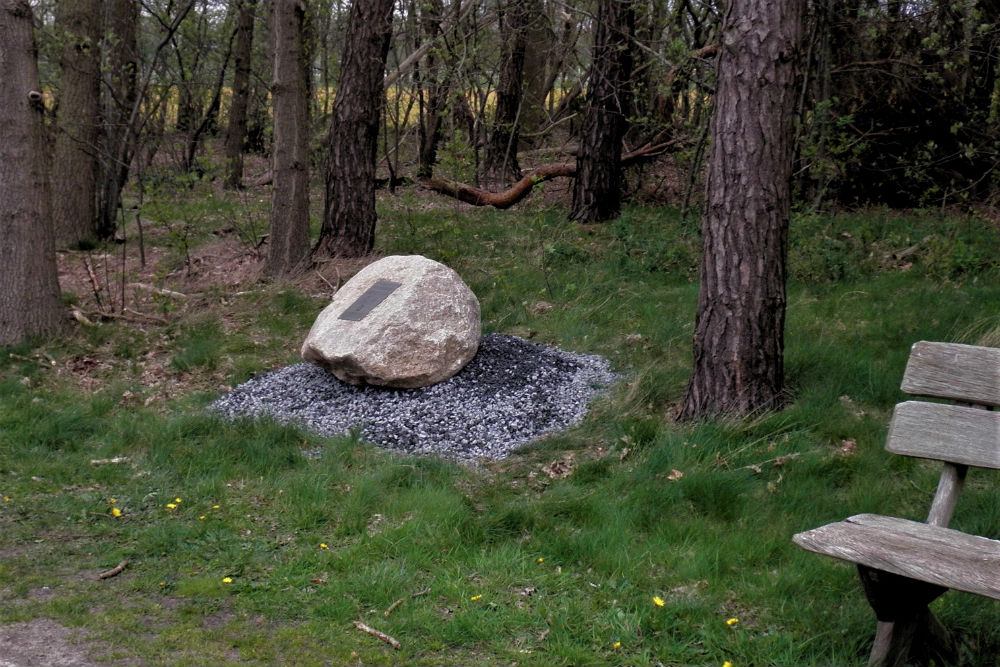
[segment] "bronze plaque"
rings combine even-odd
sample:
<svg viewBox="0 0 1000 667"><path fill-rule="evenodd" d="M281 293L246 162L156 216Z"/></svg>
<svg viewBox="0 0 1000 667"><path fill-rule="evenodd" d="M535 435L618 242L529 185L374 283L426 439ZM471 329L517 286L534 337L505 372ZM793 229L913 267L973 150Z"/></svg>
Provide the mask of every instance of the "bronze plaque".
<svg viewBox="0 0 1000 667"><path fill-rule="evenodd" d="M338 317L342 320L361 321L390 295L394 291L401 286L401 283L385 280L378 280L369 288Z"/></svg>

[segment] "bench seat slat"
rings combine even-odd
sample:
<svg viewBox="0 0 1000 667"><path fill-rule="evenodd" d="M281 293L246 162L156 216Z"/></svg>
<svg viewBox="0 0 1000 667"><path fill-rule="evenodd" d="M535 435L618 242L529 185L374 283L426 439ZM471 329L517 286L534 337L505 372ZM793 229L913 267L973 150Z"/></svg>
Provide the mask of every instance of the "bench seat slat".
<svg viewBox="0 0 1000 667"><path fill-rule="evenodd" d="M914 401L906 401L896 405L886 446L887 450L894 453L992 469L1000 469L1000 413L970 407Z"/></svg>
<svg viewBox="0 0 1000 667"><path fill-rule="evenodd" d="M913 345L902 383L902 390L911 395L951 399L971 403L1000 407L1000 348L996 348L948 343L922 341Z"/></svg>
<svg viewBox="0 0 1000 667"><path fill-rule="evenodd" d="M955 530L903 519L870 514L862 514L795 535L792 539L803 549L949 588L968 592L1000 600L1000 541L968 534Z"/></svg>

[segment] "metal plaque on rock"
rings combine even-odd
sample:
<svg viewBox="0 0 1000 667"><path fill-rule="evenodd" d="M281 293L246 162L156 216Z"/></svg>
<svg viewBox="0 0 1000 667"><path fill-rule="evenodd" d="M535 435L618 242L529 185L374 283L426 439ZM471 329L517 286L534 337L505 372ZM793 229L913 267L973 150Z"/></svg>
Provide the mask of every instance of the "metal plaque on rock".
<svg viewBox="0 0 1000 667"><path fill-rule="evenodd" d="M338 317L342 320L361 321L378 306L394 291L401 286L401 283L387 280L378 280L362 294Z"/></svg>

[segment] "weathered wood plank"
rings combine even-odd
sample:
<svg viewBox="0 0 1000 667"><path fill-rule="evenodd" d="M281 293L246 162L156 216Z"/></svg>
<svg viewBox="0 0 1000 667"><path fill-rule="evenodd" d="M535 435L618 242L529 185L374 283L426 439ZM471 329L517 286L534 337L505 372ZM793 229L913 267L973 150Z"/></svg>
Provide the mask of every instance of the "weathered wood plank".
<svg viewBox="0 0 1000 667"><path fill-rule="evenodd" d="M1000 407L1000 348L922 341L913 345L902 383L902 390L911 395L943 398Z"/></svg>
<svg viewBox="0 0 1000 667"><path fill-rule="evenodd" d="M869 514L863 514L795 535L792 539L801 547L814 552L949 588L1000 599L1000 541L972 535L955 530L903 519Z"/></svg>
<svg viewBox="0 0 1000 667"><path fill-rule="evenodd" d="M992 412L971 407L915 401L907 401L896 405L893 416L886 448L893 453L952 462L958 464L1000 469L1000 412Z"/></svg>

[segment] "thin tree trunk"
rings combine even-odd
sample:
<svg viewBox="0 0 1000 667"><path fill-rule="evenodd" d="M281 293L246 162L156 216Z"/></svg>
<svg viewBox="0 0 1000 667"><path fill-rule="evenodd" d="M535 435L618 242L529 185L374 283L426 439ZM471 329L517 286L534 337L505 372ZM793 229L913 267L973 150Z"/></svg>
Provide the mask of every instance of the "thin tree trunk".
<svg viewBox="0 0 1000 667"><path fill-rule="evenodd" d="M507 0L500 16L500 28L503 47L499 80L496 91L496 108L494 122L487 141L483 164L483 183L489 188L502 188L518 180L522 174L517 160L518 140L518 125L523 95L523 73L525 60L526 34L529 18L524 0Z"/></svg>
<svg viewBox="0 0 1000 667"><path fill-rule="evenodd" d="M246 132L251 63L252 44L256 6L256 0L242 0L239 10L235 54L232 101L225 141L225 156L227 163L225 186L229 189L238 189L242 187L243 162L243 145Z"/></svg>
<svg viewBox="0 0 1000 667"><path fill-rule="evenodd" d="M421 81L422 87L420 95L421 104L419 130L419 145L417 179L431 178L437 155L437 146L440 140L442 119L450 92L451 68L448 59L439 58L432 48L426 56L425 63L421 70ZM420 27L424 43L434 43L441 34L440 28L444 10L443 2L439 0L428 0L421 8ZM455 8L459 9L456 1Z"/></svg>
<svg viewBox="0 0 1000 667"><path fill-rule="evenodd" d="M548 17L545 12L541 0L522 0L527 14L527 24L525 28L525 53L523 71L524 90L519 121L521 132L519 139L525 141L525 134L539 133L546 124L547 116L545 102L551 87L550 81L555 81L549 75L549 70L554 63L554 54L557 48L555 35ZM534 145L538 145L530 136L527 141Z"/></svg>
<svg viewBox="0 0 1000 667"><path fill-rule="evenodd" d="M127 181L130 167L127 161L118 163L118 148L126 142L124 136L129 129L130 113L136 102L138 63L138 50L136 29L138 6L135 0L112 0L107 3L105 18L107 33L105 52L107 57L108 69L104 91L102 144L99 177L96 231L99 238L109 238L115 231L119 194Z"/></svg>
<svg viewBox="0 0 1000 667"><path fill-rule="evenodd" d="M62 327L62 318L46 168L46 145L43 120L44 108L38 72L31 8L27 0L0 0L0 96L0 201L0 346L13 345L34 336L55 334Z"/></svg>
<svg viewBox="0 0 1000 667"><path fill-rule="evenodd" d="M353 0L341 60L341 75L332 112L332 126L330 136L330 160L326 183L326 207L320 236L313 250L313 256L359 257L369 254L374 246L376 217L375 206L375 163L378 133L385 96L383 81L392 28L393 0Z"/></svg>
<svg viewBox="0 0 1000 667"><path fill-rule="evenodd" d="M189 121L189 132L185 143L184 162L185 171L195 171L200 178L204 173L196 162L197 152L201 142L201 138L206 134L211 134L216 124L221 101L222 90L224 86L225 76L232 53L237 30L234 30L230 35L226 48L222 64L218 72L211 99L203 116L193 116Z"/></svg>
<svg viewBox="0 0 1000 667"><path fill-rule="evenodd" d="M308 145L310 133L308 94L309 63L306 54L304 33L306 29L308 7L303 0L274 0L272 18L272 36L274 48L274 70L272 92L274 116L274 144L273 161L274 183L269 241L270 245L264 272L270 276L281 276L293 274L303 269L309 253L309 166Z"/></svg>
<svg viewBox="0 0 1000 667"><path fill-rule="evenodd" d="M710 151L702 232L704 245L700 289L695 328L693 374L678 415L683 419L696 419L719 415L744 416L782 405L786 267L791 168L793 152L794 67L801 38L805 0L730 0L724 19L711 130L713 139Z"/></svg>
<svg viewBox="0 0 1000 667"><path fill-rule="evenodd" d="M156 46L143 74L141 81L135 91L134 103L128 113L128 119L119 136L119 144L113 147L114 153L113 163L121 169L121 177L116 186L109 188L102 209L109 217L100 222L109 226L105 229L99 229L102 237L111 235L115 229L114 218L119 206L121 194L132 158L145 124L151 116L142 116L141 112L156 64L163 49L171 40L179 27L194 5L195 0L189 0L184 6L180 7L170 23L166 28L166 34ZM158 105L151 113L162 111L162 106Z"/></svg>
<svg viewBox="0 0 1000 667"><path fill-rule="evenodd" d="M100 20L100 3L96 0L60 0L57 10L57 25L63 41L60 58L61 71L55 142L52 167L53 214L57 244L61 246L74 245L95 234L95 225L100 82L99 58Z"/></svg>
<svg viewBox="0 0 1000 667"><path fill-rule="evenodd" d="M580 148L577 159L578 164L570 219L582 222L597 222L609 220L619 215L621 204L621 177L620 157L623 136L626 130L626 115L630 106L628 89L632 70L631 43L635 20L632 3L615 0L600 0L595 30L588 108L581 133Z"/></svg>

